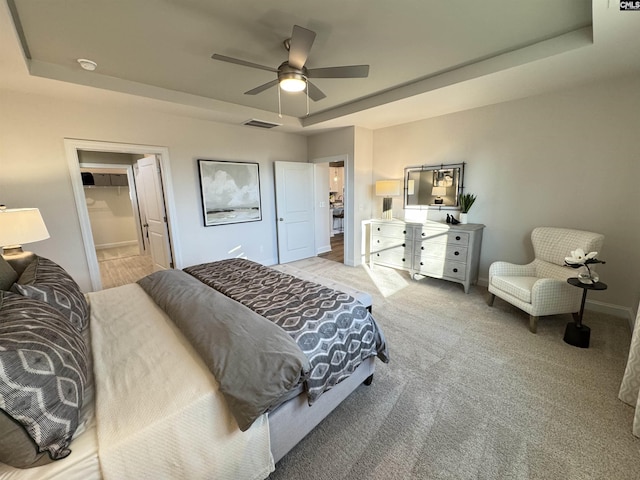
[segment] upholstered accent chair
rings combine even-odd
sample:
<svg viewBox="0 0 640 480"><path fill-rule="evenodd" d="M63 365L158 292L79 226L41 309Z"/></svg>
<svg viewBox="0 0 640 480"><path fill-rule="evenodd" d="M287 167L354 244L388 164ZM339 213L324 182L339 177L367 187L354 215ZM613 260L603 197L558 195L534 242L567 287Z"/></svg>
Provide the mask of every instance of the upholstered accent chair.
<svg viewBox="0 0 640 480"><path fill-rule="evenodd" d="M532 232L531 237L535 259L527 265L519 265L501 261L492 263L489 270L489 307L493 305L496 296L528 313L530 317L530 331L536 334L538 318L542 316L578 312L580 308L582 290L567 283L567 278L577 276L577 270L564 266L564 260L574 249L581 248L586 252L600 252L604 241L604 236L597 233L571 229L550 227L537 227Z"/></svg>

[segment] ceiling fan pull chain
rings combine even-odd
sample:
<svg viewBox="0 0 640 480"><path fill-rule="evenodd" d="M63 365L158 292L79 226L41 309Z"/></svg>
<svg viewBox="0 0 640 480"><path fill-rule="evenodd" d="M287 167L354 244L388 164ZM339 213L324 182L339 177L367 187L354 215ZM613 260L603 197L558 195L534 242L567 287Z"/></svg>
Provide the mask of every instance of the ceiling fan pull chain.
<svg viewBox="0 0 640 480"><path fill-rule="evenodd" d="M304 82L306 83L306 116L309 116L309 87L308 82Z"/></svg>
<svg viewBox="0 0 640 480"><path fill-rule="evenodd" d="M278 112L279 118L282 118L281 107L281 91L279 84L277 88L278 92Z"/></svg>

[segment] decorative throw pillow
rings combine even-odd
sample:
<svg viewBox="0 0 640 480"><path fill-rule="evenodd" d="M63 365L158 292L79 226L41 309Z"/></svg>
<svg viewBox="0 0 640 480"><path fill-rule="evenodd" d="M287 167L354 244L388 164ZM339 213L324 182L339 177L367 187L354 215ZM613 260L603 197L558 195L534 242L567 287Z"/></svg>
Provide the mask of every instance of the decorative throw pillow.
<svg viewBox="0 0 640 480"><path fill-rule="evenodd" d="M11 265L0 255L0 290L9 290L13 284L18 278L17 274Z"/></svg>
<svg viewBox="0 0 640 480"><path fill-rule="evenodd" d="M85 385L87 381L87 348L82 336L57 310L47 303L31 299L9 292L0 292L0 370L2 377L0 384L0 408L17 423L21 425L38 448L32 456L10 451L0 452L4 462L23 462L30 457L40 464L37 453L46 452L51 459L57 460L70 455L69 445L77 427L79 412L82 406ZM31 465L14 465L23 468ZM18 442L17 448L26 444Z"/></svg>
<svg viewBox="0 0 640 480"><path fill-rule="evenodd" d="M0 410L0 462L18 468L26 469L47 464L54 461L45 453L39 453L36 444L27 433L22 425L17 422L2 410Z"/></svg>
<svg viewBox="0 0 640 480"><path fill-rule="evenodd" d="M65 316L78 331L82 331L87 326L89 315L89 309L86 299L75 281L63 268L52 261L43 257L38 257L27 267L13 287L13 291L24 296L43 301L53 306Z"/></svg>

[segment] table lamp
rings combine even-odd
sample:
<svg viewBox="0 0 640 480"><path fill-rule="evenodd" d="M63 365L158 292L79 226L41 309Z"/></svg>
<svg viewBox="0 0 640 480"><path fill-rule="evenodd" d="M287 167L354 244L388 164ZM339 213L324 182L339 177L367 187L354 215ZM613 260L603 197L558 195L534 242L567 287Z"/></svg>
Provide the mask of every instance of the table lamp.
<svg viewBox="0 0 640 480"><path fill-rule="evenodd" d="M6 261L10 263L19 276L24 270L35 258L35 254L23 251L22 244L26 244L43 240L50 237L38 208L8 209L4 206L0 206L0 245L3 249L3 256Z"/></svg>
<svg viewBox="0 0 640 480"><path fill-rule="evenodd" d="M401 195L401 185L400 181L394 180L378 180L375 185L375 195L384 197L383 200L383 208L382 219L392 219L392 197Z"/></svg>
<svg viewBox="0 0 640 480"><path fill-rule="evenodd" d="M446 196L447 191L447 187L435 186L432 189L432 195L436 197L434 201L435 204L443 204L443 202L442 195Z"/></svg>

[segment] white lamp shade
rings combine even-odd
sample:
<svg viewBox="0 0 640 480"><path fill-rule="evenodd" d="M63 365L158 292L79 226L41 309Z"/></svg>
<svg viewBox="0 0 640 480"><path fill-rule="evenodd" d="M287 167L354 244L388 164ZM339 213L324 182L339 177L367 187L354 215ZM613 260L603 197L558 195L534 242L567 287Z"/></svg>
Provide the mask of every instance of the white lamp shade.
<svg viewBox="0 0 640 480"><path fill-rule="evenodd" d="M396 180L380 180L376 181L375 188L375 192L376 196L390 197L395 196L401 196L401 182Z"/></svg>
<svg viewBox="0 0 640 480"><path fill-rule="evenodd" d="M11 247L29 243L35 242L49 238L50 236L38 208L25 208L21 209L12 209L0 210L0 247Z"/></svg>
<svg viewBox="0 0 640 480"><path fill-rule="evenodd" d="M432 191L432 195L435 196L441 196L446 195L447 191L447 188L445 187L439 187L435 186L437 187L433 187Z"/></svg>

